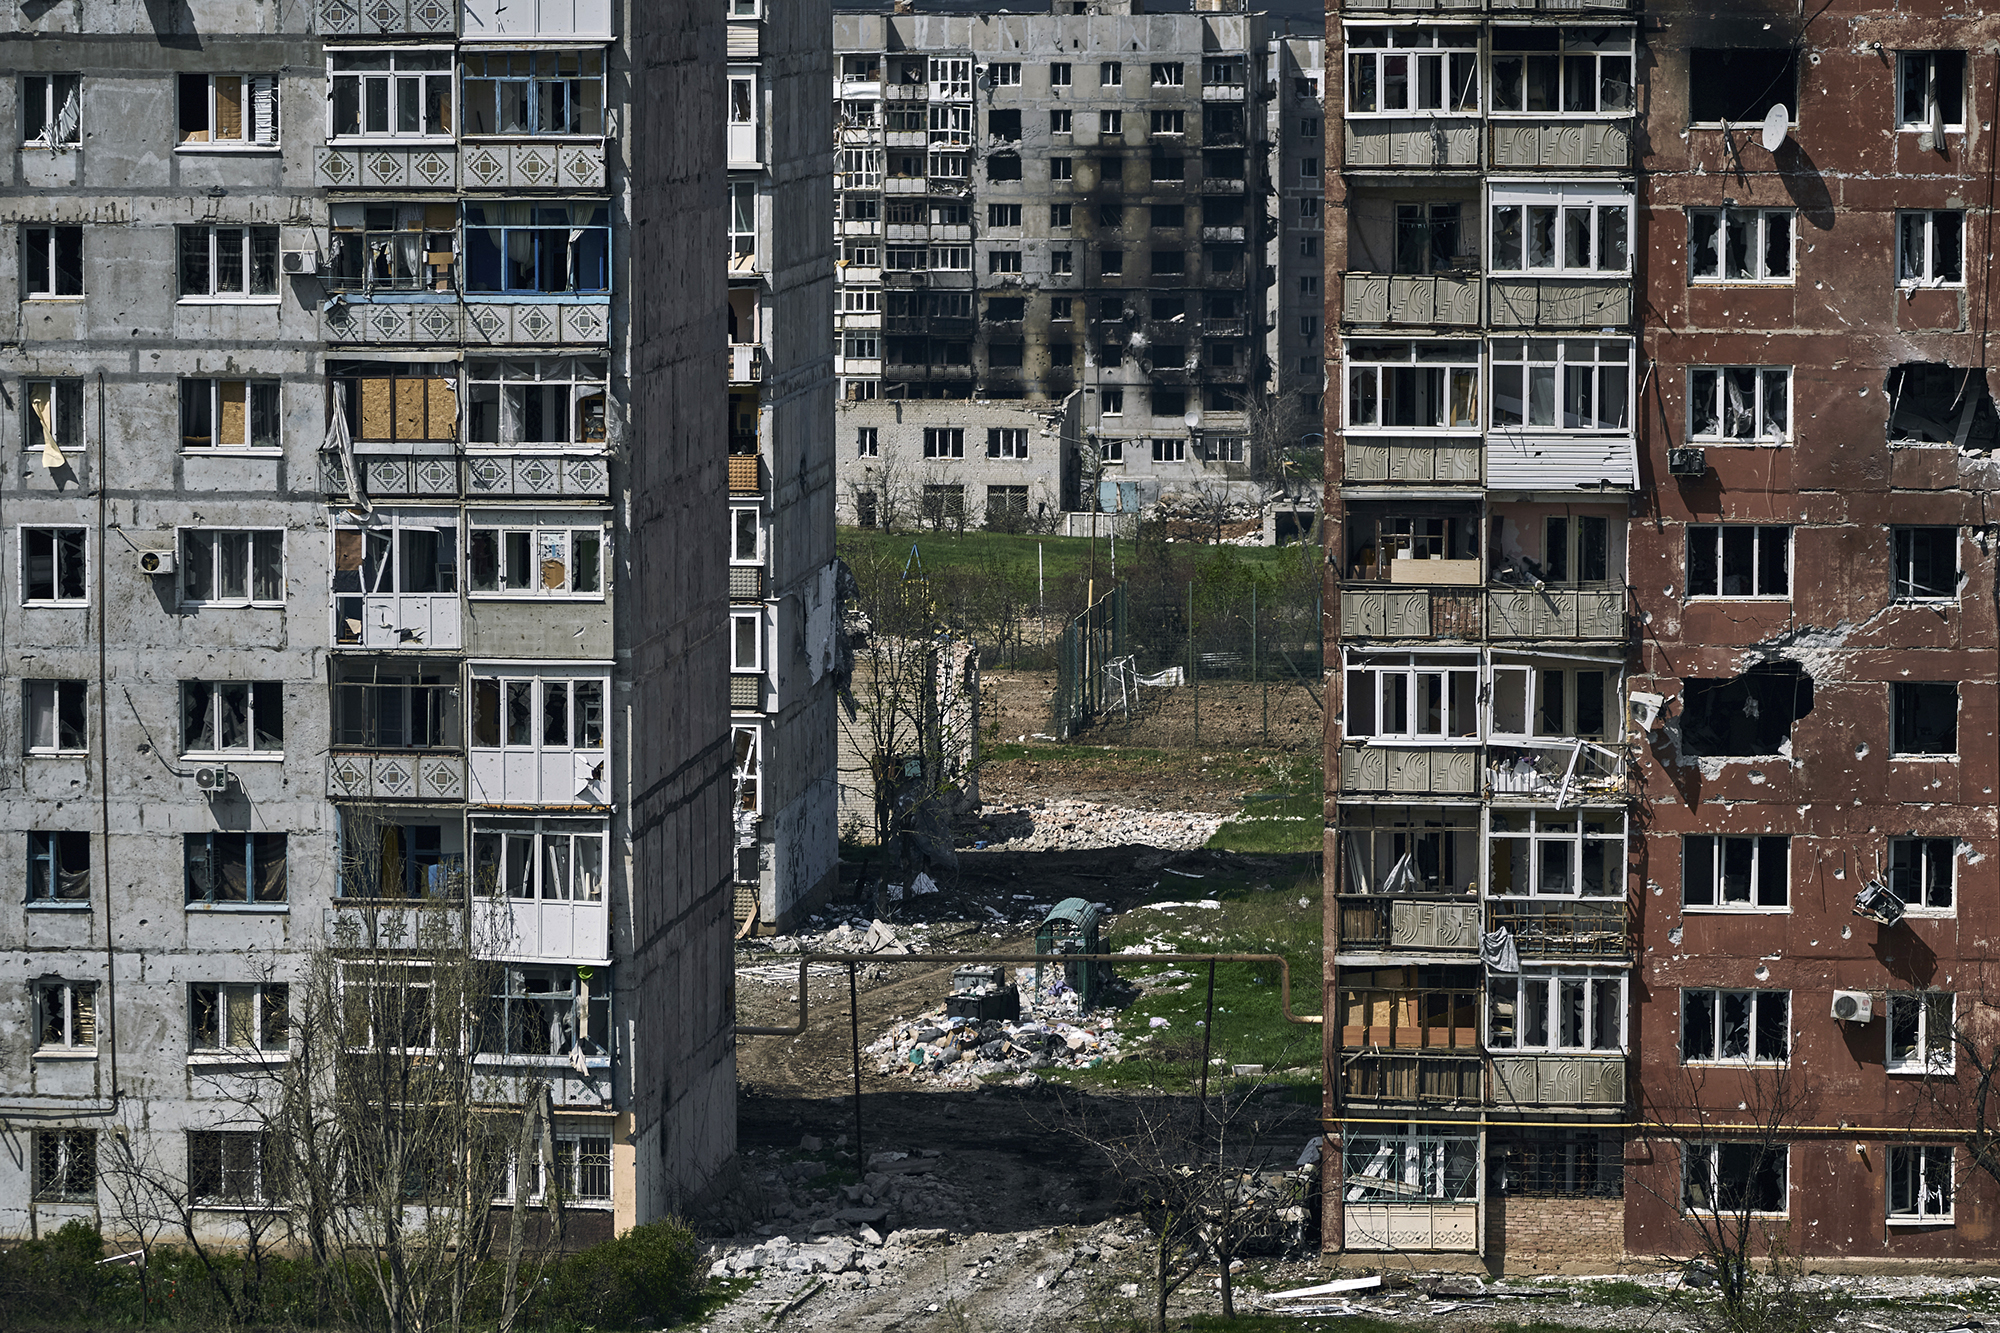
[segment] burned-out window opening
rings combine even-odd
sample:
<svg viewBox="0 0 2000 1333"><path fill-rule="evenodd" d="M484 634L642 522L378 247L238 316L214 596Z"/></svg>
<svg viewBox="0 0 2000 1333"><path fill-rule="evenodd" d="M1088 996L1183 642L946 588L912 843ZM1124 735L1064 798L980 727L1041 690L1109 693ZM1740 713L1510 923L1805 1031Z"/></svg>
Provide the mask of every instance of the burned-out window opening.
<svg viewBox="0 0 2000 1333"><path fill-rule="evenodd" d="M1898 94L1897 125L1903 130L1939 132L1964 129L1966 54L1961 51L1918 51L1897 53Z"/></svg>
<svg viewBox="0 0 2000 1333"><path fill-rule="evenodd" d="M1944 526L1908 526L1892 528L1893 550L1892 595L1896 600L1955 600L1958 593L1959 577L1957 528Z"/></svg>
<svg viewBox="0 0 2000 1333"><path fill-rule="evenodd" d="M1684 908L1749 911L1784 910L1789 904L1789 837L1688 835L1682 838L1682 902Z"/></svg>
<svg viewBox="0 0 2000 1333"><path fill-rule="evenodd" d="M1790 993L1782 990L1727 990L1688 988L1681 990L1681 1063L1727 1062L1781 1064L1788 1060L1790 1048Z"/></svg>
<svg viewBox="0 0 2000 1333"><path fill-rule="evenodd" d="M1695 49L1689 52L1689 120L1695 124L1754 124L1762 121L1776 105L1789 108L1791 124L1798 122L1798 50L1794 47L1759 49L1741 46Z"/></svg>
<svg viewBox="0 0 2000 1333"><path fill-rule="evenodd" d="M1890 406L1887 439L1892 443L1949 443L1961 449L1990 450L2000 444L2000 420L1988 388L1985 369L1918 362L1892 367L1885 383Z"/></svg>
<svg viewBox="0 0 2000 1333"><path fill-rule="evenodd" d="M1907 286L1955 286L1964 284L1964 248L1965 214L1963 210L1941 209L1937 210L1907 210L1898 212L1897 282Z"/></svg>
<svg viewBox="0 0 2000 1333"><path fill-rule="evenodd" d="M1956 755L1959 690L1957 682L1891 682L1892 754L1897 756L1936 757Z"/></svg>
<svg viewBox="0 0 2000 1333"><path fill-rule="evenodd" d="M1888 887L1904 905L1906 911L1949 912L1954 907L1955 867L1955 844L1952 838L1891 838L1887 871Z"/></svg>
<svg viewBox="0 0 2000 1333"><path fill-rule="evenodd" d="M1734 679L1689 679L1684 681L1681 735L1684 751L1694 755L1719 757L1774 755L1790 740L1792 724L1813 710L1813 680L1797 662L1759 663Z"/></svg>
<svg viewBox="0 0 2000 1333"><path fill-rule="evenodd" d="M1692 598L1715 597L1738 598L1765 597L1785 598L1790 596L1791 528L1781 525L1690 525L1687 530L1687 597Z"/></svg>
<svg viewBox="0 0 2000 1333"><path fill-rule="evenodd" d="M1524 1130L1516 1142L1495 1143L1488 1156L1493 1192L1523 1198L1594 1198L1617 1199L1623 1198L1623 1142L1619 1136L1586 1130Z"/></svg>
<svg viewBox="0 0 2000 1333"><path fill-rule="evenodd" d="M1353 27L1347 29L1349 112L1356 115L1409 115L1413 113L1475 113L1479 110L1478 33L1474 28L1419 28ZM1211 72L1225 62L1209 61L1204 67ZM1235 81L1240 81L1240 67L1235 67Z"/></svg>
<svg viewBox="0 0 2000 1333"><path fill-rule="evenodd" d="M1492 109L1497 113L1545 115L1566 114L1597 115L1627 113L1633 109L1633 35L1629 27L1551 29L1546 27L1498 26L1493 30Z"/></svg>
<svg viewBox="0 0 2000 1333"><path fill-rule="evenodd" d="M461 743L461 695L456 664L445 661L355 661L336 658L332 683L332 736L334 745L392 749L456 749Z"/></svg>
<svg viewBox="0 0 2000 1333"><path fill-rule="evenodd" d="M1689 262L1690 281L1790 283L1793 279L1793 241L1795 230L1795 209L1728 208L1697 208L1688 210Z"/></svg>
<svg viewBox="0 0 2000 1333"><path fill-rule="evenodd" d="M1788 367L1731 366L1727 367L1694 367L1689 369L1689 439L1704 442L1784 443L1788 440L1792 390L1792 370Z"/></svg>
<svg viewBox="0 0 2000 1333"><path fill-rule="evenodd" d="M1406 274L1469 272L1477 268L1476 237L1462 226L1462 204L1454 202L1395 204L1395 230L1391 271Z"/></svg>

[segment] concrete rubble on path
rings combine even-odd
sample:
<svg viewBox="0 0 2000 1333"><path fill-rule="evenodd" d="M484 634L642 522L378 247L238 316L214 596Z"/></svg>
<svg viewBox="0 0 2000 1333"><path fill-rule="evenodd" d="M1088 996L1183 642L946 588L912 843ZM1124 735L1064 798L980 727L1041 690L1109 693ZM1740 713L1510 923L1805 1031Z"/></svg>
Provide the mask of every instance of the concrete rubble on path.
<svg viewBox="0 0 2000 1333"><path fill-rule="evenodd" d="M1224 815L1182 811L1149 811L1076 799L1061 799L1010 805L988 805L982 810L975 833L961 833L961 841L998 850L1046 850L1069 851L1136 845L1171 851L1189 851L1201 848L1227 820Z"/></svg>

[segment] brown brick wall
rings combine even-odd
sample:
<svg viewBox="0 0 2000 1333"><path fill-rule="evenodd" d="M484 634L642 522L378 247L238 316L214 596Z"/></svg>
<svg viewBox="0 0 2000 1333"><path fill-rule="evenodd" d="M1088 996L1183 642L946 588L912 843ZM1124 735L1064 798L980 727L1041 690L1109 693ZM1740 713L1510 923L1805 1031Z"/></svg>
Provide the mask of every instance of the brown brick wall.
<svg viewBox="0 0 2000 1333"><path fill-rule="evenodd" d="M1504 1270L1572 1268L1600 1272L1624 1258L1624 1202L1618 1199L1538 1198L1494 1195L1487 1202L1486 1254L1490 1262Z"/></svg>

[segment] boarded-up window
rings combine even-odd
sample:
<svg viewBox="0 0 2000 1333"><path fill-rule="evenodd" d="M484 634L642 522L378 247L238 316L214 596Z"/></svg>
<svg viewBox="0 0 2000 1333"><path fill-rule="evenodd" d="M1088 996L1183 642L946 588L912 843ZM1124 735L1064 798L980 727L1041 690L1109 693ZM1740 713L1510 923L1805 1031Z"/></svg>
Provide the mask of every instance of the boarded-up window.
<svg viewBox="0 0 2000 1333"><path fill-rule="evenodd" d="M439 373L448 368L443 364L386 365L365 363L336 363L328 369L336 407L347 414L350 433L357 442L455 441L458 437L458 397L455 377Z"/></svg>

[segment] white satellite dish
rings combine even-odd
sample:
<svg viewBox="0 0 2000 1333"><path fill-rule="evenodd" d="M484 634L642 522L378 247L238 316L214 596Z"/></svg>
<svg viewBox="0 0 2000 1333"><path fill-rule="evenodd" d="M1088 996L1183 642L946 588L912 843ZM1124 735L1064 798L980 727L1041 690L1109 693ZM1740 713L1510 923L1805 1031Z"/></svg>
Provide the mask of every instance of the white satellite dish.
<svg viewBox="0 0 2000 1333"><path fill-rule="evenodd" d="M1761 135L1761 143L1765 150L1774 153L1782 146L1787 135L1789 116L1788 108L1781 103L1773 106L1762 122Z"/></svg>
<svg viewBox="0 0 2000 1333"><path fill-rule="evenodd" d="M1199 427L1201 419L1198 409L1190 408L1184 415L1184 423L1191 430Z"/></svg>

